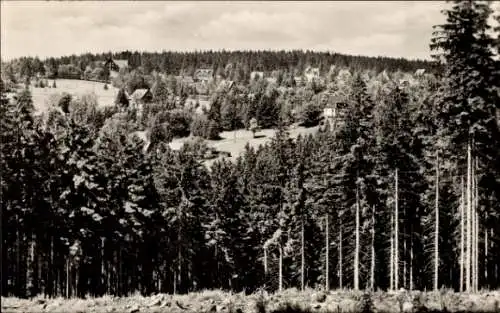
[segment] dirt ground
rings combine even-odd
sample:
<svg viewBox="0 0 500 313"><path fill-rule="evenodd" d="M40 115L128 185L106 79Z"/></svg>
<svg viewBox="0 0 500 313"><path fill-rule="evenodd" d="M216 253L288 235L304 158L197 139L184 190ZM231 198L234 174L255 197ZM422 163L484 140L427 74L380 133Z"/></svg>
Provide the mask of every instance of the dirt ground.
<svg viewBox="0 0 500 313"><path fill-rule="evenodd" d="M2 312L73 312L125 312L130 313L149 312L196 313L207 312L214 313L218 312L235 313L263 313L257 309L259 302L266 312L271 313L284 308L287 304L295 307L295 312L362 312L367 306L362 292L344 291L332 291L328 293L312 290L301 292L295 289L291 289L280 293L269 294L265 293L258 293L250 295L230 293L216 290L193 293L185 295L174 295L160 294L148 297L137 295L121 298L109 296L99 298L73 299L45 299L41 297L27 300L10 297L2 298ZM474 312L500 312L500 291L488 292L477 294L462 294L450 292L428 293L399 291L391 293L381 292L373 293L371 297L371 308L373 312Z"/></svg>

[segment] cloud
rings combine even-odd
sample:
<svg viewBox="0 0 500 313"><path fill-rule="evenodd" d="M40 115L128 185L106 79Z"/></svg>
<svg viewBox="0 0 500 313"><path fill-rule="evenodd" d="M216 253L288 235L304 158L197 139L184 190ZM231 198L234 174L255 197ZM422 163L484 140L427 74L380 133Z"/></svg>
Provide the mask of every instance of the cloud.
<svg viewBox="0 0 500 313"><path fill-rule="evenodd" d="M432 30L432 25L441 23L444 19L439 11L444 5L439 2L364 2L360 1L320 2L161 2L154 1L134 2L123 1L97 2L59 2L1 1L1 47L2 57L10 58L26 55L37 55L42 57L93 52L115 51L124 49L146 51L208 49L325 49L354 54L428 57L428 45Z"/></svg>

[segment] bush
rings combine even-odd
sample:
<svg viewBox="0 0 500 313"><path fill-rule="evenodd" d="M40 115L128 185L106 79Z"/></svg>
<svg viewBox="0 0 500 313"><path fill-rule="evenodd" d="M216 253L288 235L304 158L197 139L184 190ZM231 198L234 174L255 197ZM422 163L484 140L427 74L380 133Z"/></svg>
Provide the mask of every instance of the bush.
<svg viewBox="0 0 500 313"><path fill-rule="evenodd" d="M311 127L316 126L318 125L321 119L321 115L322 111L321 110L317 105L310 103L304 107L300 113L299 121L300 121L301 126L307 127Z"/></svg>
<svg viewBox="0 0 500 313"><path fill-rule="evenodd" d="M105 89L103 90L108 90L109 89L107 84L105 84L103 88Z"/></svg>

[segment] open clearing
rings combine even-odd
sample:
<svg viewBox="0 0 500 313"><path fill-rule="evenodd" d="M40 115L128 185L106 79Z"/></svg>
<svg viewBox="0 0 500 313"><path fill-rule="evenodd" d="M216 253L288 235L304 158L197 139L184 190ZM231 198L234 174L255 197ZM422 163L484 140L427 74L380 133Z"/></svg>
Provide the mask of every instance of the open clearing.
<svg viewBox="0 0 500 313"><path fill-rule="evenodd" d="M268 142L274 137L276 130L274 129L264 129L256 133L256 138L253 138L252 132L247 130L241 129L243 130L228 131L222 132L220 135L221 139L217 140L206 140L207 145L214 148L218 151L223 152L228 152L232 155L229 159L233 161L243 152L247 143L252 147L256 148L260 145L263 145ZM318 126L307 128L299 126L293 126L288 129L291 138L296 138L299 134L303 136L316 133L318 130ZM169 144L172 149L176 150L180 149L183 144L191 138L189 136L184 138L175 138ZM204 161L207 166L211 165L216 159Z"/></svg>
<svg viewBox="0 0 500 313"><path fill-rule="evenodd" d="M48 101L51 95L57 94L68 93L76 97L86 94L93 93L96 95L99 106L106 106L113 105L115 98L119 90L108 83L108 90L104 89L104 83L91 81L66 79L55 79L57 88L46 87L44 88L34 87L33 82L30 88L36 112L45 112L47 109ZM52 86L54 80L48 80L49 86Z"/></svg>
<svg viewBox="0 0 500 313"><path fill-rule="evenodd" d="M45 299L40 297L29 300L24 300L10 297L2 298L2 312L126 312L130 313L145 312L199 313L203 312L248 313L269 312L388 312L480 312L499 312L500 291L476 294L471 294L447 292L440 293L402 292L376 292L371 296L372 304L367 306L363 298L363 292L345 291L332 291L328 293L312 290L301 292L295 289L290 289L282 292L273 294L259 293L248 295L242 293L234 294L217 290L192 293L184 295L174 295L160 294L148 297L144 297L137 295L126 297L118 297L106 296L99 298L75 299ZM283 310L287 304L295 309L289 311ZM257 311L257 303L261 303L261 309Z"/></svg>

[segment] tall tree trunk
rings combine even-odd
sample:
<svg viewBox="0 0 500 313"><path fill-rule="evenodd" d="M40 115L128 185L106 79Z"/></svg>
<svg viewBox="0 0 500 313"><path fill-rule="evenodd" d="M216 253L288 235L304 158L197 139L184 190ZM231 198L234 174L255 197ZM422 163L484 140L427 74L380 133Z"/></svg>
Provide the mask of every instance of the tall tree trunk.
<svg viewBox="0 0 500 313"><path fill-rule="evenodd" d="M464 240L465 236L464 231L464 220L465 216L464 211L465 202L464 189L464 180L462 175L461 180L461 188L460 209L460 285L459 283L460 289L459 287L460 292L463 292L464 286Z"/></svg>
<svg viewBox="0 0 500 313"><path fill-rule="evenodd" d="M326 291L330 291L329 276L329 215L325 213L325 242L325 287Z"/></svg>
<svg viewBox="0 0 500 313"><path fill-rule="evenodd" d="M439 287L438 285L439 281L439 223L439 155L437 151L436 156L436 170L435 193L435 223L434 246L434 288L433 286L434 291L437 291Z"/></svg>
<svg viewBox="0 0 500 313"><path fill-rule="evenodd" d="M105 237L101 237L101 247L100 251L101 257L101 277L100 281L101 285L101 289L100 292L101 294L106 291L106 281L105 262L105 245L104 247L105 241Z"/></svg>
<svg viewBox="0 0 500 313"><path fill-rule="evenodd" d="M268 269L267 254L267 247L264 247L264 257L263 261L264 265L263 263L264 266L265 278L267 278Z"/></svg>
<svg viewBox="0 0 500 313"><path fill-rule="evenodd" d="M370 277L370 290L374 292L375 280L375 207L373 207L372 211L371 240L371 258Z"/></svg>
<svg viewBox="0 0 500 313"><path fill-rule="evenodd" d="M340 221L339 234L339 286L341 290L343 287L343 255L342 251L343 247L342 240L342 221Z"/></svg>
<svg viewBox="0 0 500 313"><path fill-rule="evenodd" d="M20 241L19 218L18 214L16 212L16 269L16 280L15 278L16 284L15 283L16 289L16 296L21 296L21 287L22 289L21 282L21 262L20 253L21 245Z"/></svg>
<svg viewBox="0 0 500 313"><path fill-rule="evenodd" d="M31 232L29 240L28 251L26 261L26 279L27 277L26 286L26 295L30 297L34 296L33 291L34 293L35 275L35 271L34 267L35 263L35 254L36 236L32 230Z"/></svg>
<svg viewBox="0 0 500 313"><path fill-rule="evenodd" d="M70 264L69 259L70 258L66 257L66 298L69 298L70 296Z"/></svg>
<svg viewBox="0 0 500 313"><path fill-rule="evenodd" d="M484 267L484 281L486 285L486 288L490 288L488 281L488 268L489 264L488 259L488 231L489 230L485 229L484 236L485 237L484 242L484 258L485 262Z"/></svg>
<svg viewBox="0 0 500 313"><path fill-rule="evenodd" d="M280 293L283 289L283 249L281 243L279 245L279 291Z"/></svg>
<svg viewBox="0 0 500 313"><path fill-rule="evenodd" d="M304 223L303 216L301 216L302 220L301 218L301 290L304 291L305 287L305 244Z"/></svg>
<svg viewBox="0 0 500 313"><path fill-rule="evenodd" d="M354 290L359 290L359 234L360 214L359 201L360 203L359 194L359 189L357 185L356 187L356 215L355 220L356 224L355 233L355 245L354 266Z"/></svg>
<svg viewBox="0 0 500 313"><path fill-rule="evenodd" d="M471 151L470 140L467 147L467 186L466 191L467 207L466 214L467 218L466 229L466 290L467 292L471 291Z"/></svg>
<svg viewBox="0 0 500 313"><path fill-rule="evenodd" d="M390 285L389 289L394 291L394 267L395 269L394 262L394 216L392 212L391 213L391 222L390 241Z"/></svg>
<svg viewBox="0 0 500 313"><path fill-rule="evenodd" d="M410 235L410 288L409 286L410 291L413 290L414 286L413 277L413 269L414 261L413 263L414 258L413 245L413 230Z"/></svg>
<svg viewBox="0 0 500 313"><path fill-rule="evenodd" d="M399 193L398 186L398 169L396 169L395 174L395 240L394 247L395 259L394 263L395 267L394 279L395 277L394 288L398 291L399 273L399 238L398 227L399 221L398 194Z"/></svg>
<svg viewBox="0 0 500 313"><path fill-rule="evenodd" d="M477 173L478 165L478 159L476 156L475 162L474 179L475 181L474 186L475 202L474 200L475 224L475 276L474 274L475 280L475 291L478 292L479 288L479 235L480 231L479 222L479 198L478 177Z"/></svg>
<svg viewBox="0 0 500 313"><path fill-rule="evenodd" d="M48 281L48 285L50 286L49 291L50 289L50 295L51 297L55 296L55 292L57 287L57 281L54 272L56 266L54 263L54 237L52 233L50 236L50 265L48 269L49 278Z"/></svg>
<svg viewBox="0 0 500 313"><path fill-rule="evenodd" d="M475 282L476 274L476 257L475 259L476 251L476 218L475 195L475 176L474 159L473 157L471 167L471 291L476 293L476 280Z"/></svg>

